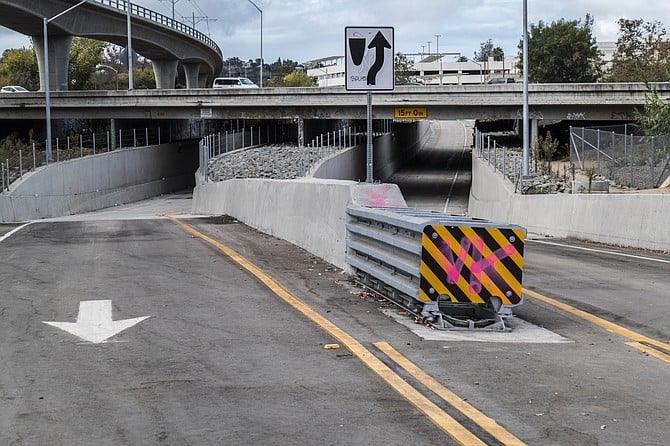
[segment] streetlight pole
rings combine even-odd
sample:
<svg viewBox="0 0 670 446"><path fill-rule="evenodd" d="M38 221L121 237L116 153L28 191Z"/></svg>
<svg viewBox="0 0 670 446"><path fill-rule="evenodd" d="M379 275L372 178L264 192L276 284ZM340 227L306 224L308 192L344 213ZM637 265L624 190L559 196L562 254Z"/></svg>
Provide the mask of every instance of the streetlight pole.
<svg viewBox="0 0 670 446"><path fill-rule="evenodd" d="M442 85L442 64L441 57L439 51L439 39L440 35L439 34L435 34L436 40L436 52L439 62L439 84Z"/></svg>
<svg viewBox="0 0 670 446"><path fill-rule="evenodd" d="M89 0L83 0L78 3L68 8L56 15L50 18L43 17L43 25L44 65L45 77L44 81L45 89L45 111L47 140L46 155L46 160L47 164L53 161L52 152L51 110L50 95L50 79L49 62L48 31L48 23L58 18L83 4Z"/></svg>
<svg viewBox="0 0 670 446"><path fill-rule="evenodd" d="M523 0L523 74L523 127L522 176L529 176L529 114L528 91L528 37L527 14L527 0Z"/></svg>
<svg viewBox="0 0 670 446"><path fill-rule="evenodd" d="M263 88L263 11L255 2L251 0L246 0L251 4L257 9L260 14L260 87Z"/></svg>
<svg viewBox="0 0 670 446"><path fill-rule="evenodd" d="M128 70L128 90L131 91L134 89L133 64L133 54L131 32L131 5L130 1L126 1L127 25L127 36Z"/></svg>
<svg viewBox="0 0 670 446"><path fill-rule="evenodd" d="M99 64L95 67L99 70L104 68L112 71L115 73L116 83L116 89L117 91L119 86L118 79L118 70L108 65L103 64Z"/></svg>

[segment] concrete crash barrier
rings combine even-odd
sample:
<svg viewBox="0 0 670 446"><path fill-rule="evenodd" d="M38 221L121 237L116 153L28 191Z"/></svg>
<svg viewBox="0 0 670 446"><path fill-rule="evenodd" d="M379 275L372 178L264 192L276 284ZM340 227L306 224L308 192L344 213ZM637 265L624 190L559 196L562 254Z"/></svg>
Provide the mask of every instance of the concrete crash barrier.
<svg viewBox="0 0 670 446"><path fill-rule="evenodd" d="M512 315L512 308L522 303L522 281L526 230L520 226L503 224L461 216L407 208L363 207L350 206L347 210L347 262L362 283L420 317L422 321L441 329L473 329L506 330L504 319Z"/></svg>

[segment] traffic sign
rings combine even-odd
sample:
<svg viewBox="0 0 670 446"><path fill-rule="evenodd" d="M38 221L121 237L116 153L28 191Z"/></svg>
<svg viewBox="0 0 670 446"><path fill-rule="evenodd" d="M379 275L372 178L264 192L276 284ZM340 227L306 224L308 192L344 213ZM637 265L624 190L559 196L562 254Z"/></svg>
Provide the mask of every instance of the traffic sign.
<svg viewBox="0 0 670 446"><path fill-rule="evenodd" d="M427 108L425 107L395 107L394 110L394 119L426 119L428 115Z"/></svg>
<svg viewBox="0 0 670 446"><path fill-rule="evenodd" d="M345 62L346 90L394 90L394 27L345 27Z"/></svg>

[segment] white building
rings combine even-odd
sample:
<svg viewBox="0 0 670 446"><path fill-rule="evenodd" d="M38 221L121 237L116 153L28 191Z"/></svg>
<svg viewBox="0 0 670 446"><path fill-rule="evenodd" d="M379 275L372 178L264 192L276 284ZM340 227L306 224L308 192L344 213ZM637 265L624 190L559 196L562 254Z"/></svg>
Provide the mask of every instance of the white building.
<svg viewBox="0 0 670 446"><path fill-rule="evenodd" d="M485 83L495 77L510 77L518 79L519 75L516 65L517 57L506 57L504 61L495 61L491 59L485 62L477 62L470 60L460 62L454 60L453 55L441 54L441 58L437 54L427 55L410 54L405 56L413 60L414 70L411 77L414 82L427 85L455 85ZM304 62L307 75L316 78L319 87L345 86L345 69L344 56L332 56ZM418 61L414 61L418 57Z"/></svg>

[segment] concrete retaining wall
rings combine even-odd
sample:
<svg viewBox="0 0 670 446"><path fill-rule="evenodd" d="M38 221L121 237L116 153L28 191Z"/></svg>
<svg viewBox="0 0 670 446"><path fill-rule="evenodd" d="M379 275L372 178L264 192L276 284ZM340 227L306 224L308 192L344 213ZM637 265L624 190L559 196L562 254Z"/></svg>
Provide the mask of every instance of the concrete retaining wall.
<svg viewBox="0 0 670 446"><path fill-rule="evenodd" d="M385 134L374 139L373 170L373 179L383 181L391 176L409 159L415 155L422 142L428 135L429 125L428 121L418 121L389 134ZM312 175L315 178L344 179L359 181L365 181L367 174L366 166L367 150L366 144L362 144L346 151L323 160L315 169Z"/></svg>
<svg viewBox="0 0 670 446"><path fill-rule="evenodd" d="M558 237L568 237L615 245L663 251L670 251L670 194L569 194L523 195L514 194L512 185L483 161L473 155L473 179L469 203L469 216L525 226L529 232Z"/></svg>
<svg viewBox="0 0 670 446"><path fill-rule="evenodd" d="M9 194L0 195L0 222L20 221L61 216L87 212L124 203L137 201L166 193L193 187L194 183L193 174L198 164L198 149L197 140L154 146L120 150L52 164L38 169L13 185Z"/></svg>
<svg viewBox="0 0 670 446"><path fill-rule="evenodd" d="M215 183L201 184L195 187L192 210L196 214L229 215L260 231L288 241L324 259L337 267L346 269L345 254L346 232L346 209L349 204L396 207L407 207L396 184L368 184L345 180L310 179L288 180L253 179L234 179Z"/></svg>

